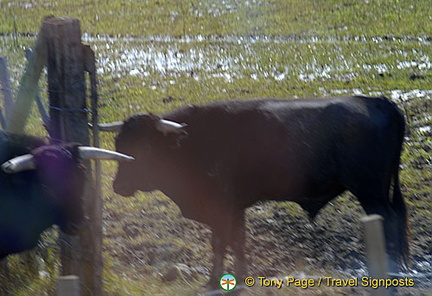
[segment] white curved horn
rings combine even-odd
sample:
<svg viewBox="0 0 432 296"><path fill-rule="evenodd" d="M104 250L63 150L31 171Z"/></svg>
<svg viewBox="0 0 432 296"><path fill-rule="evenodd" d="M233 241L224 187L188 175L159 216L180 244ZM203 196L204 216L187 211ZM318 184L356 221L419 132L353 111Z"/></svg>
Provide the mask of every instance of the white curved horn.
<svg viewBox="0 0 432 296"><path fill-rule="evenodd" d="M33 156L30 154L24 154L26 155L19 156L11 159L7 161L1 165L1 169L6 173L13 174L11 173L16 173L28 170L34 170L36 167Z"/></svg>
<svg viewBox="0 0 432 296"><path fill-rule="evenodd" d="M184 130L182 129L188 125L184 123L181 124L176 122L163 119L162 119L158 121L156 125L156 129L160 131L165 135L169 133L180 133Z"/></svg>
<svg viewBox="0 0 432 296"><path fill-rule="evenodd" d="M122 127L124 122L122 121L117 121L115 122L108 123L102 124L98 124L98 129L101 131L112 132L116 132L120 131L121 127Z"/></svg>
<svg viewBox="0 0 432 296"><path fill-rule="evenodd" d="M109 150L93 147L83 146L79 146L81 147L78 147L81 159L94 159L105 160L126 161L132 161L135 159L132 157L124 154Z"/></svg>

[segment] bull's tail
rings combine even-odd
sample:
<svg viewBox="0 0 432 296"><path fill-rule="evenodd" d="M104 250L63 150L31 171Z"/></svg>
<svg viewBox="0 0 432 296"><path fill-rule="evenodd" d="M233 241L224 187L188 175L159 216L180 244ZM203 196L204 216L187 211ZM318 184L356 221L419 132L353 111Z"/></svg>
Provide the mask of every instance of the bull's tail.
<svg viewBox="0 0 432 296"><path fill-rule="evenodd" d="M409 265L409 244L410 232L408 220L407 210L402 193L401 192L399 178L399 172L400 158L401 154L405 130L405 123L404 118L401 112L396 120L399 124L398 129L398 150L395 157L393 170L392 175L393 190L393 194L391 202L391 206L396 214L396 221L398 237L397 244L398 253L400 254L399 262L401 268L407 270Z"/></svg>

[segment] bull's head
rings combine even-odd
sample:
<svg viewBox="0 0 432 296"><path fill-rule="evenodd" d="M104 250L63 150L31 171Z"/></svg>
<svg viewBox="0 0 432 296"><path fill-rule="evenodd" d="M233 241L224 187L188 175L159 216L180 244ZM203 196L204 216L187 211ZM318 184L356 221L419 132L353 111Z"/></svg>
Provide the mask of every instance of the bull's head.
<svg viewBox="0 0 432 296"><path fill-rule="evenodd" d="M124 163L120 164L113 187L115 192L124 196L132 196L137 190L150 191L157 189L154 179L157 179L158 171L162 169L163 163L162 159L170 153L163 153L169 150L179 148L181 140L187 137L186 124L164 119L152 114L140 114L131 117L124 121L100 126L100 129L106 131L120 131L116 138L116 150L133 156L137 161L128 164Z"/></svg>
<svg viewBox="0 0 432 296"><path fill-rule="evenodd" d="M67 145L60 145L42 146L34 150L29 154L16 157L4 163L1 167L4 172L12 174L30 170L34 170L41 184L42 198L54 219L54 223L60 226L62 231L69 234L75 234L78 229L80 224L85 220L81 197L83 191L85 180L85 168L81 161L87 159L133 160L132 157L115 152L97 148L81 146L71 144Z"/></svg>

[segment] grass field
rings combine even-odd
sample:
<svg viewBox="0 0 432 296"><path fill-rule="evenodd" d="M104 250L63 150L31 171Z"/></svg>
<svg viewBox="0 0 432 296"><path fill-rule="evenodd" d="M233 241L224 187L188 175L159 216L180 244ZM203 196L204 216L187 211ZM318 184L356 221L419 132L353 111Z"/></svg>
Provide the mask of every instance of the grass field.
<svg viewBox="0 0 432 296"><path fill-rule="evenodd" d="M415 37L428 38L432 30L430 2L426 1L394 0L389 1L323 0L308 0L302 1L294 0L282 1L278 0L262 1L257 0L245 1L223 0L191 1L160 0L140 1L117 0L113 1L2 1L0 7L3 12L0 21L0 32L10 33L16 30L21 33L37 33L41 18L49 14L79 17L83 23L83 31L93 35L130 36L171 36L175 37L186 36L245 36L249 35L264 36L316 35L322 37L362 37Z"/></svg>
<svg viewBox="0 0 432 296"><path fill-rule="evenodd" d="M432 229L431 182L432 68L431 57L432 7L429 0L410 1L406 0L304 0L226 0L188 1L160 0L138 1L0 1L0 55L7 55L15 93L25 66L24 49L33 45L43 19L47 15L76 17L80 19L84 42L91 45L97 56L101 98L100 114L102 123L117 120L138 112L164 113L189 103L199 104L221 99L264 97L290 98L316 96L324 97L349 94L386 95L398 104L405 112L409 130L403 154L401 175L404 194L409 207L413 235L412 254L415 269L420 272L430 272ZM104 207L104 283L105 295L194 295L206 281L206 267L210 266L210 232L206 227L182 218L178 208L160 193L142 194L126 199L112 193L111 184L116 169L115 165L104 165L103 175ZM283 273L305 272L312 275L329 274L344 276L341 266L326 261L345 261L358 265L354 246L361 237L357 218L362 214L358 204L348 194L336 200L320 214L314 229L304 228L308 223L305 214L296 206L288 203L260 205L248 211L248 248L253 269L260 275L274 268ZM14 277L9 289L12 295L52 295L58 268L57 251L51 232L45 234L43 252L48 254L40 260L44 276L34 277L15 255L9 260ZM313 262L314 250L302 250L298 242L314 243L314 238L325 236L328 241L341 236L342 242L335 240L327 252L332 259ZM166 284L158 275L178 263L187 264L196 271L196 279L187 283L182 278ZM38 114L34 109L26 130L29 134L45 134ZM363 290L330 289L309 291L318 295L362 295ZM289 227L295 233L306 233L290 243L283 239L281 230ZM429 287L420 286L402 295L432 295ZM102 141L103 148L113 148L113 135L103 134ZM275 212L285 217L286 224L273 223ZM261 295L268 290L250 289L246 295ZM281 295L298 295L299 290L283 290ZM284 252L299 254L295 259L283 257ZM348 217L347 223L340 223L341 216ZM40 89L47 88L43 78ZM270 239L267 233L275 234Z"/></svg>

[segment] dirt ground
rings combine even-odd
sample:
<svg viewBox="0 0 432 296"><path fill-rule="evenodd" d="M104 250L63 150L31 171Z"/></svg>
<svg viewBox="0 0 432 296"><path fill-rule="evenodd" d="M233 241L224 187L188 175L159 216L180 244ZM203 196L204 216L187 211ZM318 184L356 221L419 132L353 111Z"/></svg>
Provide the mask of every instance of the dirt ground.
<svg viewBox="0 0 432 296"><path fill-rule="evenodd" d="M261 276L270 277L283 277L291 275L298 277L331 277L347 279L367 276L360 218L365 214L353 196L347 194L334 200L323 209L314 221L310 221L305 212L297 204L289 203L263 202L247 210L247 239L246 252L249 263L249 275L256 278ZM163 274L179 264L188 268L190 272L207 278L211 264L211 250L210 243L211 231L205 225L183 218L175 204L164 196L153 194L147 203L136 204L127 216L118 216L113 212L107 214L107 238L112 241L112 249L107 250L117 266L129 266L122 272L129 277L139 280L149 274ZM399 288L397 295L432 295L430 283L432 270L431 263L432 230L429 224L430 217L423 217L411 209L410 214L412 228L411 255L413 272L406 276L415 280L415 288ZM368 295L368 290L360 288L340 288L337 295ZM233 271L233 255L229 253L226 260L226 271ZM125 235L117 236L114 229L120 227ZM332 295L333 291L322 294L315 291L315 295ZM427 272L429 276L421 276ZM247 291L241 294L248 295Z"/></svg>

